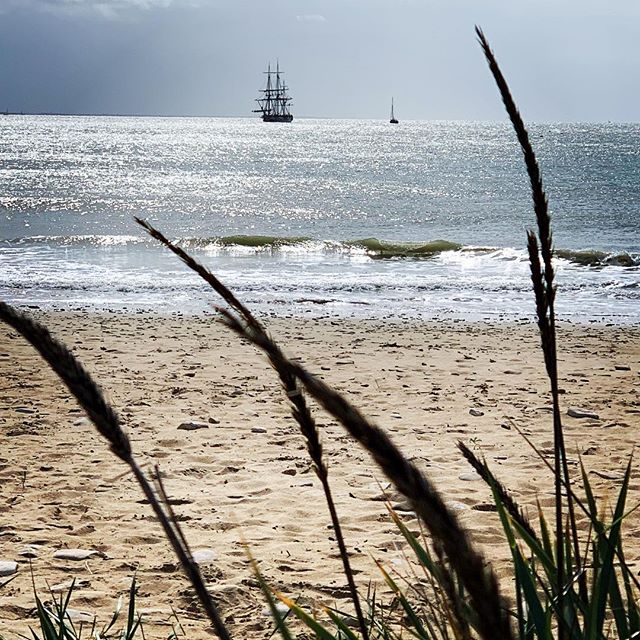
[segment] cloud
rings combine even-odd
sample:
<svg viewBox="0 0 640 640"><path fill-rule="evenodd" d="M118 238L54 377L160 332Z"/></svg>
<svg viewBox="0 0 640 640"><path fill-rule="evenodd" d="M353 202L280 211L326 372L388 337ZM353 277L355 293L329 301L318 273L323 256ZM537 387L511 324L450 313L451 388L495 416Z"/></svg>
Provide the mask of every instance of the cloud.
<svg viewBox="0 0 640 640"><path fill-rule="evenodd" d="M327 22L327 19L323 16L319 14L306 14L304 15L299 15L295 17L298 22L315 23L322 23Z"/></svg>
<svg viewBox="0 0 640 640"><path fill-rule="evenodd" d="M31 9L40 10L52 13L71 15L95 15L107 18L117 18L127 12L134 10L142 11L156 9L164 9L174 6L192 7L201 5L208 0L3 0L5 13L13 9Z"/></svg>

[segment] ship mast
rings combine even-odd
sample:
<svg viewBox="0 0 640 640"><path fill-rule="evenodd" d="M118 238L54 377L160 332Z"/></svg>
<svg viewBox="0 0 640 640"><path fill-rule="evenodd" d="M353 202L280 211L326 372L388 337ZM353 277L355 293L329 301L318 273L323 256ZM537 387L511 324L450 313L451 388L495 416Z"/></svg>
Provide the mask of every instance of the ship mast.
<svg viewBox="0 0 640 640"><path fill-rule="evenodd" d="M292 99L286 93L287 87L282 77L279 68L279 61L277 61L275 73L271 71L270 62L266 73L267 80L265 89L261 89L262 96L256 100L260 107L253 112L261 113L263 121L278 122L291 122L293 119L288 107Z"/></svg>
<svg viewBox="0 0 640 640"><path fill-rule="evenodd" d="M277 59L276 72L275 97L275 115L283 115L282 94L282 90L280 74L279 67L279 62Z"/></svg>

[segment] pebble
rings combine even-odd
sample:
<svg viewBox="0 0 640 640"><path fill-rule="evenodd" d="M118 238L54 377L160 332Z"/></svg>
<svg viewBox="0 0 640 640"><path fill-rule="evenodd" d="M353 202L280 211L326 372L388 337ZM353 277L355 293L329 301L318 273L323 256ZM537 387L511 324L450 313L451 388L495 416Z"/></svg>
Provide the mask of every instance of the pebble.
<svg viewBox="0 0 640 640"><path fill-rule="evenodd" d="M460 480L467 481L476 481L481 479L481 476L475 472L465 472L463 473L462 473L458 476Z"/></svg>
<svg viewBox="0 0 640 640"><path fill-rule="evenodd" d="M267 433L267 431L265 428L259 427L253 427L250 432L259 434L263 433Z"/></svg>
<svg viewBox="0 0 640 640"><path fill-rule="evenodd" d="M344 623L348 626L352 628L359 629L359 623L358 619L353 616L341 614L341 618ZM404 565L404 559L394 559L390 561L394 564Z"/></svg>
<svg viewBox="0 0 640 640"><path fill-rule="evenodd" d="M3 577L11 575L17 572L18 568L18 564L13 561L0 561L0 577Z"/></svg>
<svg viewBox="0 0 640 640"><path fill-rule="evenodd" d="M620 371L630 371L631 369L631 367L627 365L615 365L615 370Z"/></svg>
<svg viewBox="0 0 640 640"><path fill-rule="evenodd" d="M497 511L497 507L495 504L491 503L479 503L477 504L472 506L472 509L476 511L489 512L493 512Z"/></svg>
<svg viewBox="0 0 640 640"><path fill-rule="evenodd" d="M25 414L34 414L36 410L26 407L16 407L14 410L15 412Z"/></svg>
<svg viewBox="0 0 640 640"><path fill-rule="evenodd" d="M71 621L78 622L93 622L95 618L95 615L91 613L83 611L70 608L66 608L66 614Z"/></svg>
<svg viewBox="0 0 640 640"><path fill-rule="evenodd" d="M192 552L192 557L194 561L198 564L207 564L212 562L216 559L216 554L213 550L205 548L196 549L196 550Z"/></svg>
<svg viewBox="0 0 640 640"><path fill-rule="evenodd" d="M66 592L73 586L75 590L86 587L90 585L89 581L80 579L74 580L68 580L64 582L56 584L50 587L50 591L55 593L62 592Z"/></svg>
<svg viewBox="0 0 640 640"><path fill-rule="evenodd" d="M220 420L212 417L209 417L208 420L209 423L215 425L220 424Z"/></svg>
<svg viewBox="0 0 640 640"><path fill-rule="evenodd" d="M38 552L40 548L40 545L28 545L21 549L18 553L19 556L30 558L34 558L38 557Z"/></svg>
<svg viewBox="0 0 640 640"><path fill-rule="evenodd" d="M407 500L403 501L397 502L391 504L393 511L406 512L413 512L414 509L411 503Z"/></svg>
<svg viewBox="0 0 640 640"><path fill-rule="evenodd" d="M570 407L567 411L567 415L571 417L578 418L584 418L599 419L599 415L592 411L586 409L582 409L577 407Z"/></svg>
<svg viewBox="0 0 640 640"><path fill-rule="evenodd" d="M84 560L97 555L101 555L99 551L94 550L80 549L60 549L54 553L53 557L57 559L74 560Z"/></svg>
<svg viewBox="0 0 640 640"><path fill-rule="evenodd" d="M294 468L288 468L290 469L285 469L282 473L285 475L294 476L297 474L297 470Z"/></svg>
<svg viewBox="0 0 640 640"><path fill-rule="evenodd" d="M285 615L290 611L288 606L283 603L278 602L275 605L276 610L280 613L281 617ZM261 612L263 616L272 616L270 608L264 608Z"/></svg>
<svg viewBox="0 0 640 640"><path fill-rule="evenodd" d="M589 472L604 479L613 480L624 480L624 474L620 472L613 472L605 471L593 470Z"/></svg>
<svg viewBox="0 0 640 640"><path fill-rule="evenodd" d="M91 424L89 419L85 417L84 417L77 419L73 422L73 426L87 426Z"/></svg>
<svg viewBox="0 0 640 640"><path fill-rule="evenodd" d="M177 428L179 430L186 430L188 431L201 429L205 429L209 428L209 424L204 422L194 421L187 421L180 424Z"/></svg>
<svg viewBox="0 0 640 640"><path fill-rule="evenodd" d="M475 417L479 417L484 415L484 412L478 409L472 408L469 410L469 414Z"/></svg>
<svg viewBox="0 0 640 640"><path fill-rule="evenodd" d="M446 503L447 507L455 511L464 510L468 508L465 504L458 501L450 501Z"/></svg>

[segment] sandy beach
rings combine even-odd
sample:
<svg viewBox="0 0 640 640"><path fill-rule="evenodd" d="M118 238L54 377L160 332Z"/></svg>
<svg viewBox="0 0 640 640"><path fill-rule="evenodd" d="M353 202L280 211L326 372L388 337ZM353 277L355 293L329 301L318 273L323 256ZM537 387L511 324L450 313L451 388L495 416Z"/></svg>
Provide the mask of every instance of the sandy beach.
<svg viewBox="0 0 640 640"><path fill-rule="evenodd" d="M226 620L238 637L267 638L273 626L252 574L243 545L246 540L270 584L310 607L324 604L347 608L346 590L323 496L276 376L263 357L209 317L35 312L77 355L102 386L123 419L137 455L148 470L158 464L193 550L211 551L200 566ZM546 456L552 453L550 402L536 327L530 322L504 325L284 318L265 320L273 335L314 372L348 396L364 413L379 423L436 484L502 576L508 551L487 487L475 477L455 446L458 439L486 457L495 473L534 517L536 500L548 508L553 502L550 473L515 428L521 429ZM54 376L21 337L0 326L1 430L0 498L4 513L0 522L0 560L20 563L14 578L0 590L0 617L3 636L12 637L35 625L31 566L36 585L45 601L47 585L57 590L75 578L78 586L70 607L107 621L119 595L127 591L134 573L139 583L138 604L147 621L147 637L168 637L174 610L189 639L196 640L210 635L194 596L136 483ZM614 495L639 431L640 327L561 325L559 347L563 416L570 461L576 475L579 453L600 495ZM333 420L316 408L334 493L360 586L381 582L373 557L399 572L407 569L402 541L379 498L384 477L367 456ZM62 548L97 551L83 561L53 558ZM625 531L630 540L640 533L638 515L631 515ZM569 406L593 411L598 418L567 417ZM634 474L628 506L640 500L640 484ZM640 565L640 546L630 547L628 561ZM179 428L190 420L207 424L194 431ZM406 512L404 519L417 530L417 520ZM402 509L403 501L391 491L392 501Z"/></svg>

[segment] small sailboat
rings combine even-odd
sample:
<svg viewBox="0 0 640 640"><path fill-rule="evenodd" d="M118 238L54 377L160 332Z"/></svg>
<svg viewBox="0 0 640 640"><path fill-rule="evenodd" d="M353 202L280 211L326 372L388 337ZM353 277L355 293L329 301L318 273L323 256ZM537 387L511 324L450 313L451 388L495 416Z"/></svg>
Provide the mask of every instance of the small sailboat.
<svg viewBox="0 0 640 640"><path fill-rule="evenodd" d="M398 124L399 121L395 118L394 111L394 105L393 98L392 96L391 107L390 124Z"/></svg>
<svg viewBox="0 0 640 640"><path fill-rule="evenodd" d="M256 113L260 113L264 122L291 122L294 116L290 113L289 106L291 99L287 94L287 88L282 77L282 73L279 69L279 63L277 63L276 71L272 72L269 65L266 73L267 77L266 88L261 91L264 95L256 100L260 108L253 110Z"/></svg>

